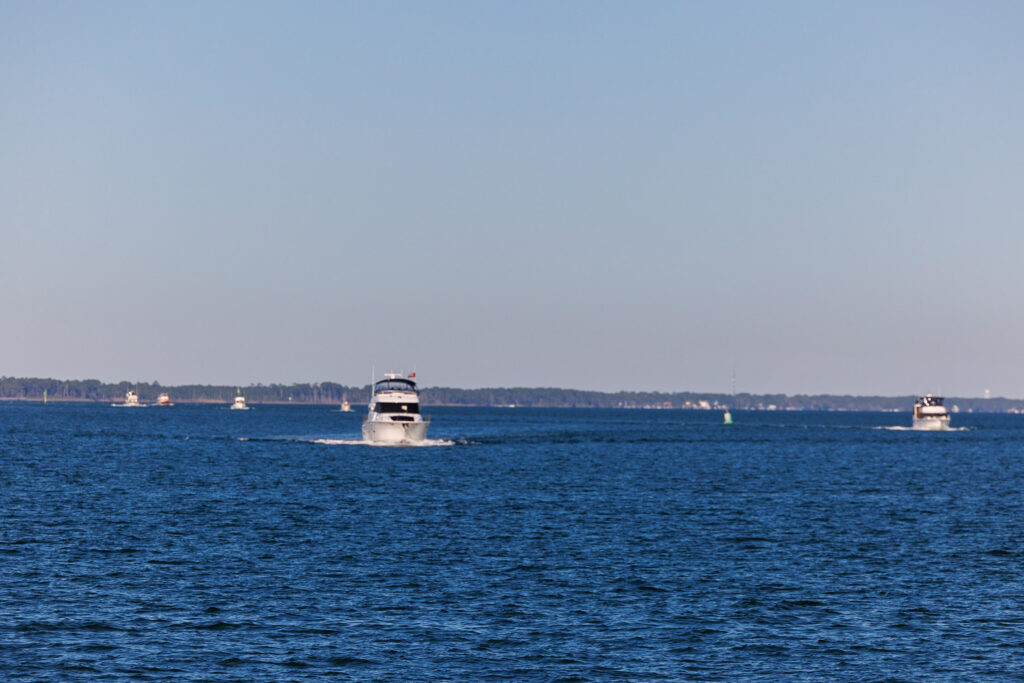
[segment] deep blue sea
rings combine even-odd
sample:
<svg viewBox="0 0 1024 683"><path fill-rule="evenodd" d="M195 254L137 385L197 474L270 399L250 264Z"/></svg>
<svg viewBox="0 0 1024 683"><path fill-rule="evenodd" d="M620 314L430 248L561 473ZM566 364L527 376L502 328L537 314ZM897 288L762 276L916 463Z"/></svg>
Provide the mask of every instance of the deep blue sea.
<svg viewBox="0 0 1024 683"><path fill-rule="evenodd" d="M720 412L426 408L438 446L386 449L358 444L361 413L342 414L333 406L258 406L246 413L208 405L134 410L95 405L0 403L0 680L453 680L592 681L614 680L805 681L1022 680L1024 655L1024 416L955 414L952 433L906 432L910 414L734 412L735 425L722 426Z"/></svg>

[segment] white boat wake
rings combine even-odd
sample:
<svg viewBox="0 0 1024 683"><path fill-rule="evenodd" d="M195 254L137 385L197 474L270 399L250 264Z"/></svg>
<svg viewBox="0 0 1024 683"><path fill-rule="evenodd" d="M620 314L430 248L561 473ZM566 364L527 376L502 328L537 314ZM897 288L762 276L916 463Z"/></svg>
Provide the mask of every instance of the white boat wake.
<svg viewBox="0 0 1024 683"><path fill-rule="evenodd" d="M361 446L384 447L439 447L452 446L456 445L456 441L441 439L426 439L418 441L388 442L374 442L358 439L340 439L322 438L320 439L311 439L307 442L328 445Z"/></svg>
<svg viewBox="0 0 1024 683"><path fill-rule="evenodd" d="M424 449L430 447L464 444L468 442L460 438L457 442L444 438L428 438L421 441L366 441L359 438L320 438L296 436L239 436L238 441L291 441L295 443L320 443L326 445L369 445L402 449Z"/></svg>
<svg viewBox="0 0 1024 683"><path fill-rule="evenodd" d="M903 426L880 426L874 428L879 430L892 431L922 432L932 432L936 433L949 432L963 432L970 431L974 428L966 427L953 427L942 429L926 429Z"/></svg>

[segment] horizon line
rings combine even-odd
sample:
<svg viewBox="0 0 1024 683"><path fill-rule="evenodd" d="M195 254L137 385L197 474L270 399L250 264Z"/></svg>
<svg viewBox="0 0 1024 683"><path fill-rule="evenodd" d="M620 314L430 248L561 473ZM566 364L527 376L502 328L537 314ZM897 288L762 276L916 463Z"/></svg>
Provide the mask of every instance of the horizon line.
<svg viewBox="0 0 1024 683"><path fill-rule="evenodd" d="M522 385L467 387L436 385L420 385L422 389L444 389L466 391L521 390L542 390L565 391L610 395L621 394L649 394L662 395L689 394L709 396L803 397L856 398L894 398L917 397L923 395L918 393L894 394L817 393L801 392L796 393L743 391L739 392L705 391L689 389L667 390L629 389L606 390L551 386L530 386ZM108 385L133 385L158 386L167 388L194 387L281 387L314 386L333 384L344 388L361 389L369 388L371 384L346 384L332 380L287 383L277 382L266 383L260 382L245 384L235 383L213 384L194 383L164 384L158 380L148 381L133 381L129 380L107 381L95 378L75 379L47 377L21 377L0 375L0 381L81 382L97 382ZM1004 396L961 396L938 394L926 394L948 399L1020 401L1024 398Z"/></svg>

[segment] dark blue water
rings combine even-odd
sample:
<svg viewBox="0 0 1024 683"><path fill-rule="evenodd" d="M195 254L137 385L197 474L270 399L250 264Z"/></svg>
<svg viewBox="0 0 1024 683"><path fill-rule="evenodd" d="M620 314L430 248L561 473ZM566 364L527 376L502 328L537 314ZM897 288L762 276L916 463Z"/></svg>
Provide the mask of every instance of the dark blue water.
<svg viewBox="0 0 1024 683"><path fill-rule="evenodd" d="M0 677L9 680L302 680L306 679L399 680L994 680L1021 679L1024 648L1024 416L955 415L953 423L969 429L940 435L878 428L909 423L909 414L735 413L736 426L721 426L721 414L667 411L432 409L432 435L454 445L419 448L377 448L329 441L357 440L360 416L314 407L261 407L247 413L195 406L120 411L103 405L0 405Z"/></svg>

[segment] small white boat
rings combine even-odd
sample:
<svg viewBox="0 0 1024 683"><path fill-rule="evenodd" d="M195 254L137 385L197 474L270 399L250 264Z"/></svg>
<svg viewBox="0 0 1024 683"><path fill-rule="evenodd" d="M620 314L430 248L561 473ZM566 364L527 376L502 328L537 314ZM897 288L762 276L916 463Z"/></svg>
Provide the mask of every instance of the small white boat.
<svg viewBox="0 0 1024 683"><path fill-rule="evenodd" d="M950 416L943 403L944 398L928 394L919 398L914 405L912 428L915 430L936 431L949 429L950 421Z"/></svg>
<svg viewBox="0 0 1024 683"><path fill-rule="evenodd" d="M406 378L394 373L387 373L385 379L375 383L368 409L368 414L362 425L362 434L365 441L376 443L405 443L425 440L430 420L421 415L420 410L419 393L415 383L411 378L415 373Z"/></svg>
<svg viewBox="0 0 1024 683"><path fill-rule="evenodd" d="M112 404L112 407L126 407L130 408L139 407L145 407L144 404L140 404L137 392L132 390L130 390L126 393L124 402Z"/></svg>
<svg viewBox="0 0 1024 683"><path fill-rule="evenodd" d="M340 412L353 412L351 404L344 397L340 408Z"/></svg>
<svg viewBox="0 0 1024 683"><path fill-rule="evenodd" d="M160 393L156 405L159 406L172 406L169 395L168 393Z"/></svg>
<svg viewBox="0 0 1024 683"><path fill-rule="evenodd" d="M245 397L239 391L234 399L233 403L230 407L231 410L250 410L249 406L247 406Z"/></svg>

